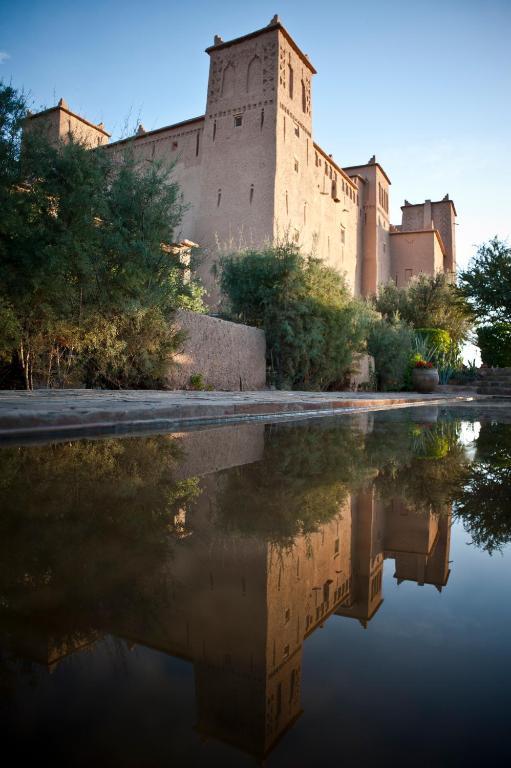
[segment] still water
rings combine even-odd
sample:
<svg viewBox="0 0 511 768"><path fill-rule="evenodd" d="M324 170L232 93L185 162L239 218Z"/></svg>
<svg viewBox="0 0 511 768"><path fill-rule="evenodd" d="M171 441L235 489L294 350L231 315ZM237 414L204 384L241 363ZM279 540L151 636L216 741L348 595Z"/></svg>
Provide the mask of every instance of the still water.
<svg viewBox="0 0 511 768"><path fill-rule="evenodd" d="M507 758L511 692L511 408L465 407L407 409L280 424L246 424L178 433L4 447L0 449L0 713L3 754L16 754L15 764L50 758L52 766L372 766L473 766Z"/></svg>

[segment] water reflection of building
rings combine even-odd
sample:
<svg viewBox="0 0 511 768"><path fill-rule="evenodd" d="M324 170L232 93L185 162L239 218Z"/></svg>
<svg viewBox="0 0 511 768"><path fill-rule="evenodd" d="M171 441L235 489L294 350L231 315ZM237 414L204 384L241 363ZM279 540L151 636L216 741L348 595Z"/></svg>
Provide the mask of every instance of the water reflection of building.
<svg viewBox="0 0 511 768"><path fill-rule="evenodd" d="M95 624L98 630L190 661L194 666L198 732L231 744L262 759L301 713L301 678L303 643L331 614L357 619L366 627L383 602L382 579L385 559L395 559L395 579L435 585L439 590L447 583L450 536L450 511L441 516L408 508L401 499L381 500L372 486L344 500L335 516L315 532L297 537L291 547L278 547L255 535L227 534L218 528L212 511L218 497L218 474L202 472L202 493L191 512L177 512L179 535L172 553L159 577L164 589L154 589L154 574L137 576L137 591L147 596L147 611L121 611L104 603ZM68 627L66 645L58 641L66 606L54 614L61 617L56 628L49 621L25 620L10 632L11 642L18 655L51 665L95 640ZM240 446L219 443L213 430L207 436L216 469L235 465ZM245 461L256 461L263 446L260 440L255 451L253 440ZM188 441L202 440L199 433L189 433ZM196 462L192 471L199 474L204 467Z"/></svg>
<svg viewBox="0 0 511 768"><path fill-rule="evenodd" d="M397 580L409 579L443 588L448 576L450 517L408 510L401 501L381 502L372 489L348 498L335 517L316 532L298 538L291 549L280 548L256 538L221 535L211 522L210 504L215 492L215 478L205 479L206 491L194 512L193 535L181 541L170 566L168 602L155 608L153 621L139 620L136 614L109 628L113 634L191 661L194 666L198 720L197 730L207 736L217 738L262 758L301 714L300 690L303 644L305 639L331 615L357 618L365 627L383 602L382 583L384 559L395 559Z"/></svg>

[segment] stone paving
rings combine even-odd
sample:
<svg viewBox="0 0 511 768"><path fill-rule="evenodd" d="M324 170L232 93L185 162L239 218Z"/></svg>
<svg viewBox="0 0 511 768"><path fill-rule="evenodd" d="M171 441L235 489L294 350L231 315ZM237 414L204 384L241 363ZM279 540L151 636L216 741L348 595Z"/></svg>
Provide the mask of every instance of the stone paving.
<svg viewBox="0 0 511 768"><path fill-rule="evenodd" d="M110 391L81 389L72 390L0 391L0 439L39 433L70 433L95 430L112 432L142 427L170 427L260 418L290 418L294 416L325 415L358 409L371 410L431 403L460 402L477 397L474 391L441 392L428 395L415 393L319 392L275 391L233 392L149 391Z"/></svg>

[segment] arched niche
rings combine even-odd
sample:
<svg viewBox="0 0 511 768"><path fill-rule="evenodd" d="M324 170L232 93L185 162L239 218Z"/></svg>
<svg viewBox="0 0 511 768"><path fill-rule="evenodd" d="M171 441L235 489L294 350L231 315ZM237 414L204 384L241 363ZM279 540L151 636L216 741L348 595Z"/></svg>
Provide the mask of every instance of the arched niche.
<svg viewBox="0 0 511 768"><path fill-rule="evenodd" d="M223 72L222 81L222 96L227 97L233 95L234 91L235 81L235 69L233 64L229 63L225 68Z"/></svg>
<svg viewBox="0 0 511 768"><path fill-rule="evenodd" d="M247 73L247 92L253 92L258 90L261 88L262 78L262 65L260 59L256 54L249 63Z"/></svg>

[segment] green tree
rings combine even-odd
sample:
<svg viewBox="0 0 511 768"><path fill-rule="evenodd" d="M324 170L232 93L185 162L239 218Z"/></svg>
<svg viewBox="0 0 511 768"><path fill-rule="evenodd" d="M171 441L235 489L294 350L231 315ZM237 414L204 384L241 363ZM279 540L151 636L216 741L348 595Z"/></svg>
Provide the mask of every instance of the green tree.
<svg viewBox="0 0 511 768"><path fill-rule="evenodd" d="M153 386L180 339L171 328L172 313L179 305L201 310L201 289L193 282L186 282L184 266L161 246L172 241L182 218L183 206L180 190L172 178L172 169L158 162L137 162L128 142L123 150L89 149L71 136L55 147L33 129L21 140L24 106L23 96L4 86L0 86L0 199L6 203L0 216L0 310L8 321L0 335L0 354L8 348L15 350L15 358L22 368L27 389L35 382L61 385L70 381L82 381L86 370L87 382L112 386ZM141 348L141 338L133 330L142 329L147 319L154 335L151 350Z"/></svg>
<svg viewBox="0 0 511 768"><path fill-rule="evenodd" d="M481 320L511 322L511 247L505 242L496 237L479 247L475 256L467 269L461 272L459 279L460 292L470 303Z"/></svg>
<svg viewBox="0 0 511 768"><path fill-rule="evenodd" d="M391 320L398 314L400 318L414 328L436 328L446 330L457 346L467 339L473 322L473 312L468 302L444 273L440 273L434 276L421 275L412 279L406 287L399 288L391 281L380 286L378 294L373 300L375 309L382 314L384 319Z"/></svg>

